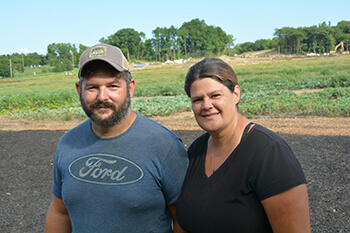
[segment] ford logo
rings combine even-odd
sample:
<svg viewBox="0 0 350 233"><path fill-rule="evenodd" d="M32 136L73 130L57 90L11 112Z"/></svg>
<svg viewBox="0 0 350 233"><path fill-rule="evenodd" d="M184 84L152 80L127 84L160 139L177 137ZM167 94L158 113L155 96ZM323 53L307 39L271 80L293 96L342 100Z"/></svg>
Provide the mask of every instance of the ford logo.
<svg viewBox="0 0 350 233"><path fill-rule="evenodd" d="M133 162L121 157L113 155L103 154L91 154L79 158L73 161L69 166L69 171L72 176L76 179L86 182L98 184L109 185L123 185L133 183L139 181L143 176L143 172L141 168Z"/></svg>

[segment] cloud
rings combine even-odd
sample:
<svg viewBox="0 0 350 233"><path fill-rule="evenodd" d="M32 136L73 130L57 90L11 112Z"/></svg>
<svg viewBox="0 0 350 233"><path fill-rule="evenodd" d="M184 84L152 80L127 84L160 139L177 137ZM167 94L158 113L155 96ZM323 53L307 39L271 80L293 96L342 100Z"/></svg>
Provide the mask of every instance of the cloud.
<svg viewBox="0 0 350 233"><path fill-rule="evenodd" d="M25 54L31 53L31 51L29 49L25 48L20 48L22 49L18 49L18 51L21 55L22 53Z"/></svg>

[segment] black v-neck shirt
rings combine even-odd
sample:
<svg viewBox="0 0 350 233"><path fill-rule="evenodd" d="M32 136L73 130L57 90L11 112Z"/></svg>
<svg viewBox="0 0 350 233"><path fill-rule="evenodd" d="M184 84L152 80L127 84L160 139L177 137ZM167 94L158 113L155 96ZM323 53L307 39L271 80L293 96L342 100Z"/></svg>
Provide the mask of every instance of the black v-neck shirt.
<svg viewBox="0 0 350 233"><path fill-rule="evenodd" d="M260 201L274 195L306 182L301 166L289 146L275 133L259 125L254 125L249 132L222 165L208 178L205 172L205 158L209 134L205 133L193 142L188 151L190 162L180 197L177 204L177 217L181 227L188 232L210 233L237 232L272 232L266 214Z"/></svg>

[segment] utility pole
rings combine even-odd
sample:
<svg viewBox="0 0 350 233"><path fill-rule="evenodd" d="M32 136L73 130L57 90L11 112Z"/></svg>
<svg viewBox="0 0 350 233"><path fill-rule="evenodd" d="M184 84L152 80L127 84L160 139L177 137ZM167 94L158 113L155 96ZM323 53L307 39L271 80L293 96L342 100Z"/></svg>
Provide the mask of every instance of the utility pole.
<svg viewBox="0 0 350 233"><path fill-rule="evenodd" d="M11 80L13 76L12 75L12 63L10 58L10 72Z"/></svg>
<svg viewBox="0 0 350 233"><path fill-rule="evenodd" d="M73 49L72 51L72 64L74 70L74 58Z"/></svg>
<svg viewBox="0 0 350 233"><path fill-rule="evenodd" d="M23 69L24 67L24 62L23 53L22 55L22 59Z"/></svg>

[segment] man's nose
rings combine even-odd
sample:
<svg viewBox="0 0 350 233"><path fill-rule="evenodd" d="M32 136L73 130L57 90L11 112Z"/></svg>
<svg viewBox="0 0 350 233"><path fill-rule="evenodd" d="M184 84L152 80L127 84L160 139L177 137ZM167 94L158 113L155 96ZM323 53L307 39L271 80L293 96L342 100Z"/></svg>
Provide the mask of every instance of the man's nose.
<svg viewBox="0 0 350 233"><path fill-rule="evenodd" d="M100 89L99 87L98 99L101 101L107 100L109 95L108 96L108 92L105 88L101 87Z"/></svg>

